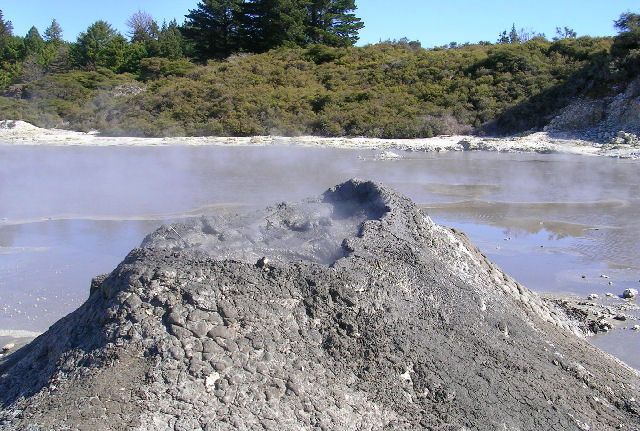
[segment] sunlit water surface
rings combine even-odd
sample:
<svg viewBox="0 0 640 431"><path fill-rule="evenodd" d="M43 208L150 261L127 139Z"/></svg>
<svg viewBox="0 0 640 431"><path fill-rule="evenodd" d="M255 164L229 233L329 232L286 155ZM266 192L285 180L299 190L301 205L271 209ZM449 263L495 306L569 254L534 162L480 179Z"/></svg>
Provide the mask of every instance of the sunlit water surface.
<svg viewBox="0 0 640 431"><path fill-rule="evenodd" d="M435 221L461 229L497 264L533 291L581 294L612 292L618 296L626 287L640 288L640 174L638 162L583 156L517 154L471 152L442 154L397 152L401 159L380 159L381 152L291 147L33 147L0 145L0 330L43 330L87 299L91 277L111 271L144 236L163 223L184 217L227 211L243 211L285 200L297 200L322 193L325 189L352 177L379 180L407 195L425 209ZM597 338L594 342L640 370L639 333L622 329L612 336Z"/></svg>

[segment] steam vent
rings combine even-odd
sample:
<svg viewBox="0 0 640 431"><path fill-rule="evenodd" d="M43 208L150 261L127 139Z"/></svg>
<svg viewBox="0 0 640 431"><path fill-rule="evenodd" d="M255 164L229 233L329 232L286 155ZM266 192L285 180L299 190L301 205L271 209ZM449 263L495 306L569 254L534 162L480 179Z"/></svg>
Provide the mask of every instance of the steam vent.
<svg viewBox="0 0 640 431"><path fill-rule="evenodd" d="M205 430L581 430L640 429L639 373L594 347L576 334L578 327L559 310L506 275L456 230L437 225L407 198L378 183L351 180L326 191L321 197L298 203L282 203L251 214L198 219L159 229L147 237L112 273L93 279L88 301L0 365L0 427L4 430L72 429Z"/></svg>

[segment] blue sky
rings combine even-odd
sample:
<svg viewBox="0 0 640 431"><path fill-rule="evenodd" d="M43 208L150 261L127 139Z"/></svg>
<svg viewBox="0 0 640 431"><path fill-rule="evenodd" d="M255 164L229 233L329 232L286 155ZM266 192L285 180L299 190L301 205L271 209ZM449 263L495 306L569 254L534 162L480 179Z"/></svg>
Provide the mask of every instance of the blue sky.
<svg viewBox="0 0 640 431"><path fill-rule="evenodd" d="M421 41L424 48L446 44L453 41L460 43L484 40L495 42L501 30L510 29L513 23L518 27L544 34L550 39L555 33L555 28L567 26L573 29L580 35L602 36L616 34L612 22L624 11L640 12L640 2L636 0L539 0L535 1L513 0L440 0L356 0L358 7L357 15L362 18L366 26L360 33L360 44L375 43L381 40L407 38ZM195 8L198 0L114 0L97 2L76 0L0 0L0 6L5 18L13 22L14 34L25 35L31 26L35 25L42 34L54 17L63 29L65 39L72 41L92 23L100 19L105 20L123 33L127 32L126 19L139 9L148 12L160 23L174 19L181 23L189 9Z"/></svg>

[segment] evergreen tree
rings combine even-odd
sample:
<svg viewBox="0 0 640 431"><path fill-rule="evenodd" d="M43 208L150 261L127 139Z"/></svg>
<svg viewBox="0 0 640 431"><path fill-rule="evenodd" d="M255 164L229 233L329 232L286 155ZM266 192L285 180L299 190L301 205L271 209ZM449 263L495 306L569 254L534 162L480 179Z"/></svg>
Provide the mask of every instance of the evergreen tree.
<svg viewBox="0 0 640 431"><path fill-rule="evenodd" d="M240 36L240 45L243 50L255 52L264 52L275 47L286 45L301 46L306 45L307 40L305 31L306 7L311 3L307 0L249 0L244 3L240 20L241 25Z"/></svg>
<svg viewBox="0 0 640 431"><path fill-rule="evenodd" d="M44 41L36 27L32 26L29 31L25 37L24 42L27 54L31 53L40 54L44 47Z"/></svg>
<svg viewBox="0 0 640 431"><path fill-rule="evenodd" d="M163 23L163 24L158 36L158 41L160 56L173 60L179 59L184 56L183 45L184 42L176 21L172 20L169 24Z"/></svg>
<svg viewBox="0 0 640 431"><path fill-rule="evenodd" d="M107 41L106 46L98 52L98 57L95 66L107 68L115 72L128 71L122 69L128 49L130 45L127 40L127 39L117 32L115 32L115 35ZM133 50L137 49L137 46L133 46Z"/></svg>
<svg viewBox="0 0 640 431"><path fill-rule="evenodd" d="M14 63L19 62L24 60L26 55L26 49L24 43L24 38L14 36L8 37L8 39L0 57L0 59L10 63Z"/></svg>
<svg viewBox="0 0 640 431"><path fill-rule="evenodd" d="M105 21L99 20L88 27L87 31L80 34L76 42L73 47L73 56L77 65L90 68L98 66L113 68L118 66L118 58L123 56L124 45L126 47L126 40Z"/></svg>
<svg viewBox="0 0 640 431"><path fill-rule="evenodd" d="M627 79L636 79L640 73L640 14L635 14L630 12L626 12L621 15L619 19L615 21L615 27L621 32L614 38L614 42L611 48L611 54L617 58L617 62L620 69Z"/></svg>
<svg viewBox="0 0 640 431"><path fill-rule="evenodd" d="M635 29L640 29L640 14L630 13L632 12L627 12L622 14L618 20L614 21L614 26L621 32L626 32L631 31Z"/></svg>
<svg viewBox="0 0 640 431"><path fill-rule="evenodd" d="M126 23L130 30L129 30L128 34L132 43L141 43L143 46L147 56L160 56L160 49L158 39L160 30L156 22L151 15L143 11L139 10L129 18ZM137 56L141 51L141 47L136 47L138 48L129 51L137 53Z"/></svg>
<svg viewBox="0 0 640 431"><path fill-rule="evenodd" d="M619 19L614 22L615 27L621 32L614 38L614 42L611 51L612 55L619 57L625 57L630 51L640 49L640 14L636 14L627 12L621 15Z"/></svg>
<svg viewBox="0 0 640 431"><path fill-rule="evenodd" d="M238 51L240 44L240 26L243 0L203 0L198 3L198 9L190 10L184 27L184 33L193 43L196 57L202 61L211 58L226 58L231 54Z"/></svg>
<svg viewBox="0 0 640 431"><path fill-rule="evenodd" d="M52 73L63 73L71 70L73 63L71 56L70 48L68 44L62 43L57 45L51 45L54 49L47 60L46 68L47 72Z"/></svg>
<svg viewBox="0 0 640 431"><path fill-rule="evenodd" d="M315 43L320 43L332 46L352 46L358 39L358 33L364 26L360 19L353 13L357 8L355 4L355 0L310 0L307 9L307 35L310 42Z"/></svg>
<svg viewBox="0 0 640 431"><path fill-rule="evenodd" d="M517 31L516 32L515 23L514 25L513 23L512 28L509 34L509 43L512 44L517 44L521 42L520 38Z"/></svg>
<svg viewBox="0 0 640 431"><path fill-rule="evenodd" d="M13 29L11 21L4 21L3 16L2 10L0 10L0 56L2 56L4 49L8 46L9 42L12 35L12 31Z"/></svg>
<svg viewBox="0 0 640 431"><path fill-rule="evenodd" d="M62 40L62 29L55 19L53 19L50 26L45 30L44 35L45 45L42 54L42 59L41 63L45 71L53 73L58 73L66 70L70 66L69 61L69 45Z"/></svg>
<svg viewBox="0 0 640 431"><path fill-rule="evenodd" d="M144 42L139 41L137 42L132 42L124 45L122 52L121 62L113 65L117 67L117 72L127 72L136 74L140 72L141 64L141 60L148 57L149 55L146 49Z"/></svg>
<svg viewBox="0 0 640 431"><path fill-rule="evenodd" d="M497 42L499 44L505 44L509 43L509 37L507 34L506 30L504 30L501 34L500 32Z"/></svg>
<svg viewBox="0 0 640 431"><path fill-rule="evenodd" d="M55 45L59 44L63 42L62 37L62 29L55 19L53 19L51 25L45 30L44 37L46 41Z"/></svg>

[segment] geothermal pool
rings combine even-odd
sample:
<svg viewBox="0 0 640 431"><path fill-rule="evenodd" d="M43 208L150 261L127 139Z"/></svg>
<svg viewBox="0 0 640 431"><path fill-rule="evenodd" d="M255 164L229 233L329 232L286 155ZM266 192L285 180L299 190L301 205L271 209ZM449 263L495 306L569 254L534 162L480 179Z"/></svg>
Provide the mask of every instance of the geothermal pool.
<svg viewBox="0 0 640 431"><path fill-rule="evenodd" d="M223 211L240 212L286 200L297 200L322 193L325 189L353 177L383 181L419 203L436 222L459 228L492 260L519 281L537 292L570 293L586 297L590 293L619 295L627 288L640 288L640 171L638 162L585 156L465 152L438 153L365 151L278 146L266 147L175 146L159 147L69 147L0 145L0 339L17 331L41 331L82 303L88 297L90 278L112 270L143 237L164 222ZM640 332L620 329L615 334L597 337L592 341L640 370Z"/></svg>

